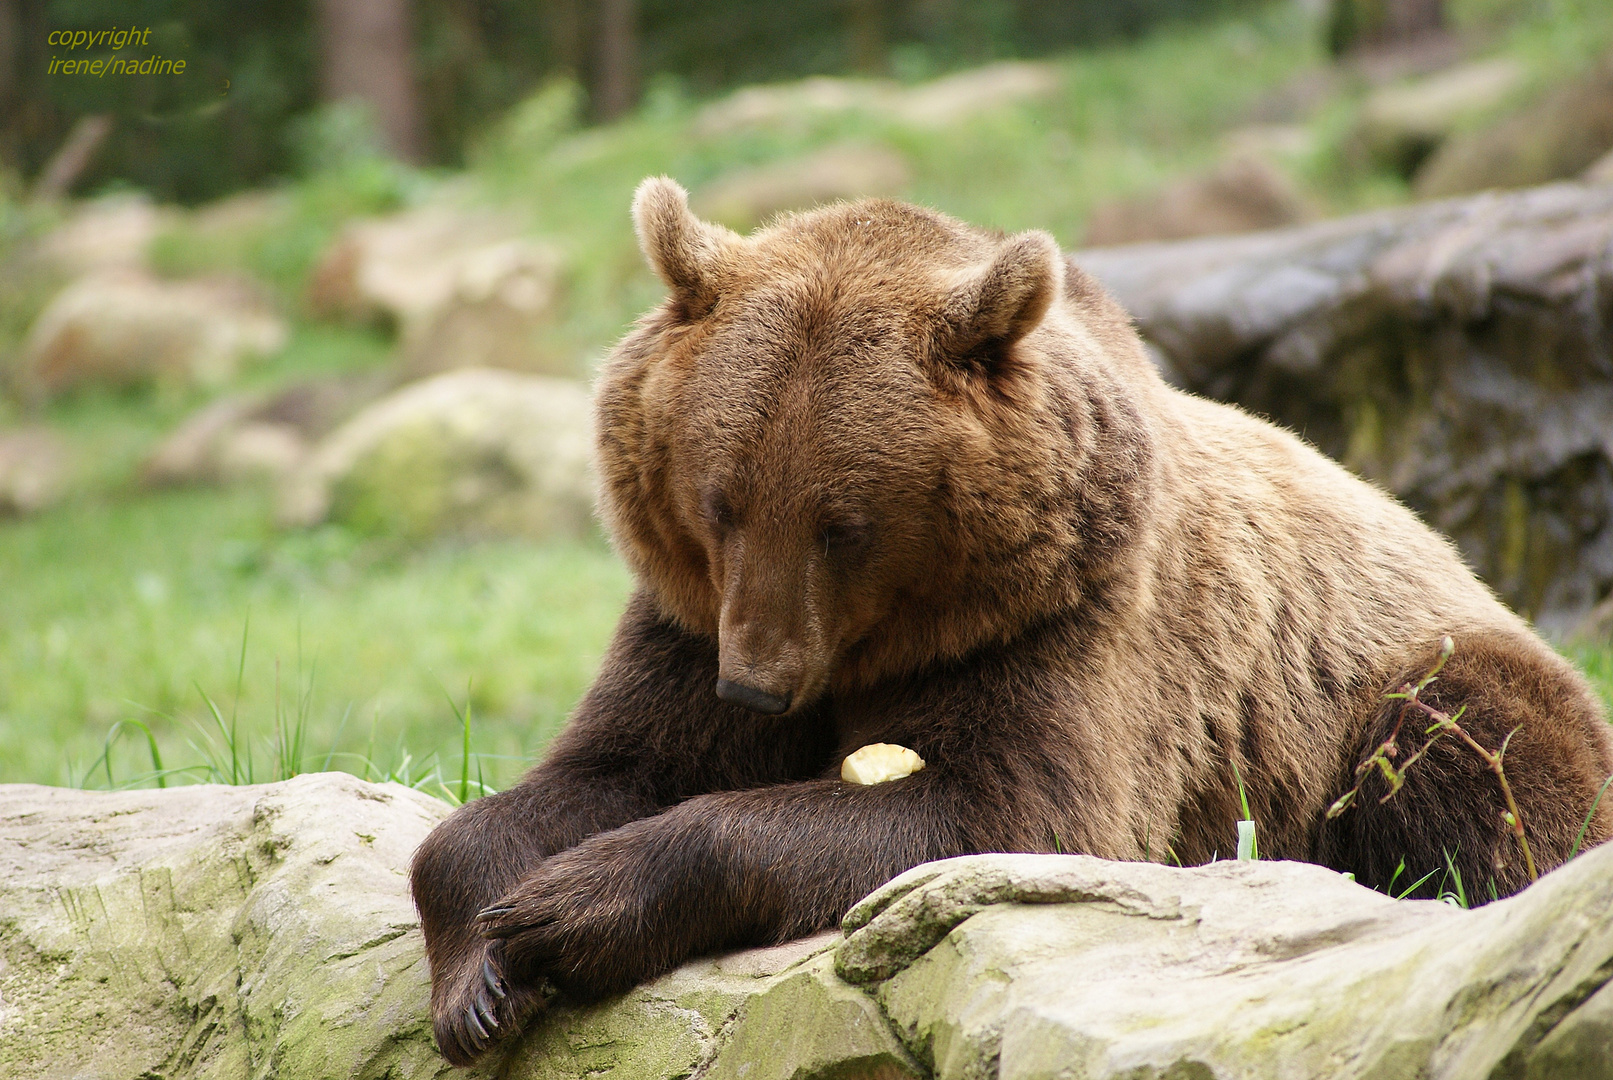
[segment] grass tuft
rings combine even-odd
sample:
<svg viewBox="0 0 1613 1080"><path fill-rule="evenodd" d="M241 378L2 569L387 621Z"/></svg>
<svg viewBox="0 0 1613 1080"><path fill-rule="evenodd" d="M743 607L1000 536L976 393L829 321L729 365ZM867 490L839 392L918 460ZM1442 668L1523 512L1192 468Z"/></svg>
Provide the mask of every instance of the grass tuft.
<svg viewBox="0 0 1613 1080"><path fill-rule="evenodd" d="M1242 861L1258 861L1259 857L1256 823L1252 815L1245 787L1236 763L1229 758L1237 788L1243 816L1237 824L1237 860Z"/></svg>

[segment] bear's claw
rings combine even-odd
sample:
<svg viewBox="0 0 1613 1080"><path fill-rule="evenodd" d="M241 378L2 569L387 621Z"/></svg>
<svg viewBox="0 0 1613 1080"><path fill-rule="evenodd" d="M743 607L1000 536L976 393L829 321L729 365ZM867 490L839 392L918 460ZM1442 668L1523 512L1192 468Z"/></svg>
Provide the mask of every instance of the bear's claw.
<svg viewBox="0 0 1613 1080"><path fill-rule="evenodd" d="M486 1015L484 1024L484 1011L488 1011L485 1002L478 998L466 1012L467 1025L479 1036L479 1043L474 1047L479 1050L493 1038L490 1029L495 1032L498 1026L496 1020L490 1015Z"/></svg>
<svg viewBox="0 0 1613 1080"><path fill-rule="evenodd" d="M488 946L477 966L470 966L462 974L461 988L452 1001L442 1002L434 1027L437 1042L445 1057L453 1064L462 1066L471 1064L499 1043L517 1034L530 1017L544 1008L555 993L553 986L543 981L535 985L512 985L502 970L503 959L498 955L501 945Z"/></svg>
<svg viewBox="0 0 1613 1080"><path fill-rule="evenodd" d="M507 998L508 994L503 985L502 979L492 966L490 959L484 958L482 967L483 981L488 990L492 992L496 998L502 1000Z"/></svg>

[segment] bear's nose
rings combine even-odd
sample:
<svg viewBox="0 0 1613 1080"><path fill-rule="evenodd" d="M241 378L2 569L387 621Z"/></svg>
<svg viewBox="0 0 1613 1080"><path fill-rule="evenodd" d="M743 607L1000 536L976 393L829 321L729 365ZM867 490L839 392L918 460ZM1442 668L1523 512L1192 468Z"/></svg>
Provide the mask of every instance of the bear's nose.
<svg viewBox="0 0 1613 1080"><path fill-rule="evenodd" d="M791 698L788 694L781 696L723 678L718 678L716 685L716 693L719 698L729 703L739 705L757 712L770 715L783 714L789 707Z"/></svg>

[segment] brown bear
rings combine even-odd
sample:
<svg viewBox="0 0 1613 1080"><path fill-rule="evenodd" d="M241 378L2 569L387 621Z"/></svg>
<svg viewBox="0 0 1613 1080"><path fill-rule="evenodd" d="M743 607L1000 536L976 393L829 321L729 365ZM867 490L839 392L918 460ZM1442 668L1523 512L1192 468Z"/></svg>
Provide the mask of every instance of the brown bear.
<svg viewBox="0 0 1613 1080"><path fill-rule="evenodd" d="M1469 572L1452 546L1388 496L1271 424L1169 387L1152 368L1126 315L1040 231L1002 237L896 201L861 201L784 217L748 239L693 218L676 183L650 179L633 203L642 249L671 292L615 349L596 386L603 515L639 582L596 681L542 763L514 788L460 807L417 851L411 877L431 963L436 1039L450 1061L465 1063L520 1027L550 984L579 1001L618 992L702 952L776 942L831 927L858 898L915 863L972 852L1061 850L1195 865L1234 852L1241 776L1265 856L1322 862L1379 888L1455 863L1475 896L1510 893L1527 883L1493 775L1453 737L1437 743L1387 803L1371 782L1336 821L1324 813L1391 729L1399 706L1384 694L1430 668L1445 634L1456 652L1424 696L1493 750L1516 727L1505 761L1541 868L1563 862L1613 761L1613 741L1586 682ZM877 741L913 748L928 766L904 779L861 787L838 778L846 754ZM1586 844L1613 832L1612 799L1586 828Z"/></svg>

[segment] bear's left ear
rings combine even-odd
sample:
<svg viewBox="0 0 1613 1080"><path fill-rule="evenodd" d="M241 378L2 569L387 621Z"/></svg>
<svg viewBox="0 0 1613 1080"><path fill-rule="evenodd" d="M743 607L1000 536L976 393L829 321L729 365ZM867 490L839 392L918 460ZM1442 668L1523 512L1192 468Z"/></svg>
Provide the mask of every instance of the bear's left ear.
<svg viewBox="0 0 1613 1080"><path fill-rule="evenodd" d="M1040 323L1063 286L1063 256L1054 237L1043 231L1025 231L1009 238L987 266L973 272L953 290L945 303L939 345L943 355L954 362L974 358L988 360L1030 332Z"/></svg>
<svg viewBox="0 0 1613 1080"><path fill-rule="evenodd" d="M632 212L640 247L650 265L695 318L707 312L717 299L717 270L724 248L744 242L739 235L723 227L702 221L690 211L686 190L667 176L647 178L640 184L634 196Z"/></svg>

